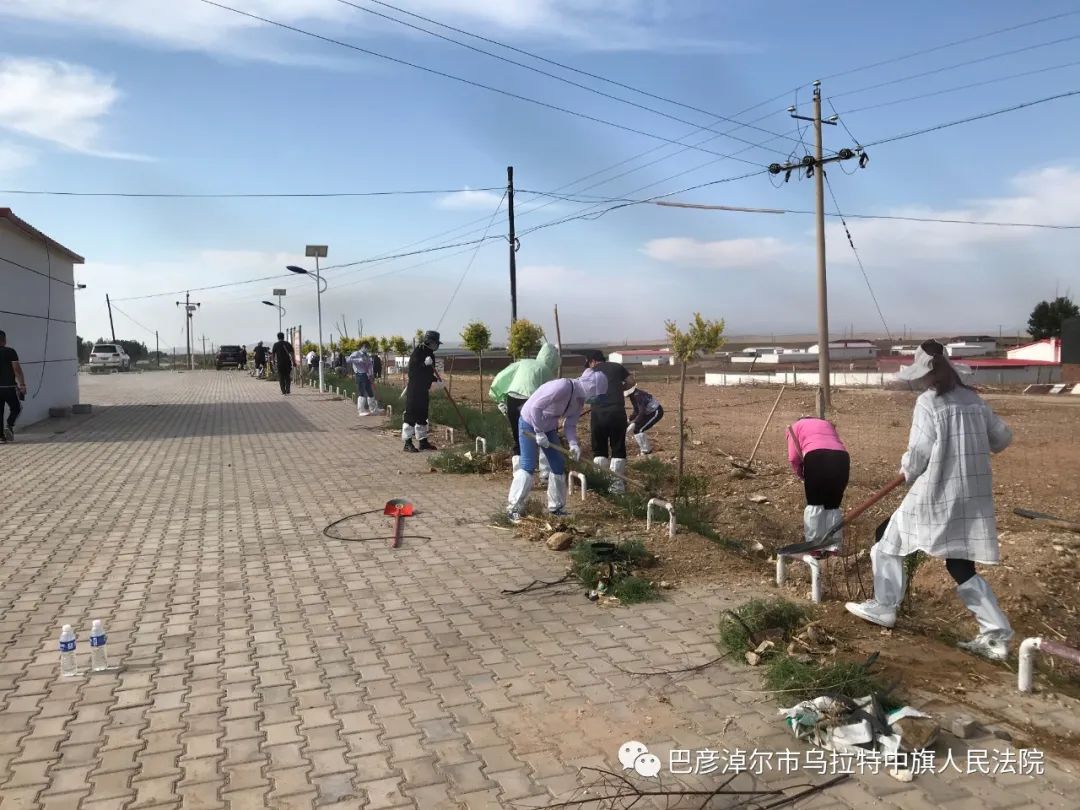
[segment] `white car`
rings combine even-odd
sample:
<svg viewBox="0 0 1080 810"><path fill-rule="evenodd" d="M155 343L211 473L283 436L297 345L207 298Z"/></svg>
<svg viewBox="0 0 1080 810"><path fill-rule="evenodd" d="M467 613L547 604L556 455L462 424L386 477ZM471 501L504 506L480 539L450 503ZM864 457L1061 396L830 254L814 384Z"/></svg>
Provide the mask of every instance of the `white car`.
<svg viewBox="0 0 1080 810"><path fill-rule="evenodd" d="M129 371L131 362L130 357L119 343L115 344L95 344L89 358L91 372L107 372L113 369L123 372Z"/></svg>

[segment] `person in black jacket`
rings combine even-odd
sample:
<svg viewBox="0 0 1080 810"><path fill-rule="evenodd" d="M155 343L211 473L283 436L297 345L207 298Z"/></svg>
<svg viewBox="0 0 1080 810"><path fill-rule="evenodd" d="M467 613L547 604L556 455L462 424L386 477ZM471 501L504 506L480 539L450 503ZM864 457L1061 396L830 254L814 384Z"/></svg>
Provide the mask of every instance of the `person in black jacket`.
<svg viewBox="0 0 1080 810"><path fill-rule="evenodd" d="M430 391L431 387L442 388L442 382L435 367L434 353L441 344L440 334L436 331L426 331L421 342L413 351L408 361L408 380L405 392L406 400L402 430L403 448L405 452L415 452L438 449L428 440L429 429L428 420ZM414 445L412 440L414 436L419 440L419 449Z"/></svg>
<svg viewBox="0 0 1080 810"><path fill-rule="evenodd" d="M293 359L292 346L285 341L284 333L280 332L277 335L277 341L271 349L282 395L288 395L291 390Z"/></svg>

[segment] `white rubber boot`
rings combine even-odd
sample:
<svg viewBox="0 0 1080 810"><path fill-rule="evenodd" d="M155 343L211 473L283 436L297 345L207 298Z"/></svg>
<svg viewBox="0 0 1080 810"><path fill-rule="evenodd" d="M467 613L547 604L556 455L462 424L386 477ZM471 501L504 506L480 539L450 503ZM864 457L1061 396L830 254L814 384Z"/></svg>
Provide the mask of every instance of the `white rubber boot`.
<svg viewBox="0 0 1080 810"><path fill-rule="evenodd" d="M609 459L606 457L593 457L593 464L599 469L606 472L609 468Z"/></svg>
<svg viewBox="0 0 1080 810"><path fill-rule="evenodd" d="M873 571L874 591L874 598L862 603L848 602L845 606L849 612L869 622L890 628L895 625L897 609L902 601L905 590L903 557L883 553L880 549L880 543L875 543L870 552Z"/></svg>
<svg viewBox="0 0 1080 810"><path fill-rule="evenodd" d="M520 468L520 455L513 455L512 458L512 473L516 473Z"/></svg>
<svg viewBox="0 0 1080 810"><path fill-rule="evenodd" d="M822 538L838 523L842 521L842 515L840 510L828 510L819 505L812 506L808 505L804 509L804 537L807 542ZM839 530L832 538L828 549L833 550L839 548L842 542L842 530Z"/></svg>
<svg viewBox="0 0 1080 810"><path fill-rule="evenodd" d="M566 475L560 475L550 474L547 487L548 503L548 510L551 515L560 516L567 514L565 507L566 505L568 484Z"/></svg>
<svg viewBox="0 0 1080 810"><path fill-rule="evenodd" d="M627 463L626 459L611 459L610 464L610 470L612 474L612 480L608 491L615 494L621 494L625 493L625 481L624 477Z"/></svg>
<svg viewBox="0 0 1080 810"><path fill-rule="evenodd" d="M548 482L550 473L550 465L545 451L541 447L538 458L539 466L538 475L541 486L546 486Z"/></svg>
<svg viewBox="0 0 1080 810"><path fill-rule="evenodd" d="M957 587L957 592L963 603L974 615L978 623L980 632L971 642L959 642L958 647L993 660L1005 660L1008 655L1008 643L1014 633L1007 618L1001 609L988 583L980 576L976 575Z"/></svg>
<svg viewBox="0 0 1080 810"><path fill-rule="evenodd" d="M370 413L376 415L382 412L376 398L372 397L373 398L368 398L368 402Z"/></svg>
<svg viewBox="0 0 1080 810"><path fill-rule="evenodd" d="M508 496L507 514L511 522L519 524L525 512L526 503L533 484L533 475L526 470L518 469L514 474Z"/></svg>
<svg viewBox="0 0 1080 810"><path fill-rule="evenodd" d="M365 416L370 414L367 404L367 398L362 396L357 398L357 408L358 416Z"/></svg>
<svg viewBox="0 0 1080 810"><path fill-rule="evenodd" d="M634 438L642 455L649 455L652 451L651 444L646 433L640 432L634 435Z"/></svg>

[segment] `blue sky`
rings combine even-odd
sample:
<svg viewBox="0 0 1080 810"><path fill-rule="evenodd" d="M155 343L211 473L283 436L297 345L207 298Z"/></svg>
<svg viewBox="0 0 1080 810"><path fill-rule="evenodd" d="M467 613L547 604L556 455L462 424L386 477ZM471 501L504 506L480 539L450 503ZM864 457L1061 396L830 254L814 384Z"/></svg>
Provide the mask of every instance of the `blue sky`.
<svg viewBox="0 0 1080 810"><path fill-rule="evenodd" d="M755 167L587 121L262 25L193 0L7 0L0 8L0 188L140 192L318 192L501 187L512 163L519 189L549 191L659 146L651 155L568 188L587 194L638 198L753 171ZM853 8L847 3L804 4L690 0L403 0L396 5L725 117L773 98L739 119L788 138L743 127L736 137L765 144L737 156L760 167L799 151L786 107L810 102L809 82L818 77L850 130L862 143L1080 87L1080 64L897 104L903 98L1079 61L1080 13L869 69L860 66L1079 8L1076 3L920 2ZM726 319L730 334L811 332L815 329L813 217L633 207L523 235L519 255L519 313L552 328L551 306L559 303L565 339L613 342L661 337L665 318L686 321L694 310ZM480 236L502 191L441 196L249 200L166 200L0 196L0 203L87 257L78 300L79 332L88 338L108 334L104 293L122 299L271 275L302 259L305 243L327 243L330 265ZM829 174L844 212L1080 224L1080 96L874 148L866 170ZM889 328L948 333L971 329L1016 331L1036 300L1077 287L1078 232L852 220L850 229ZM345 315L352 335L360 318L368 334L406 333L439 325L451 337L470 319L482 318L501 336L509 319L506 242L481 246L456 298L447 306L473 251L455 250L327 273L324 330ZM424 36L332 0L231 0L230 6L677 141L694 128ZM276 284L288 287L286 321L315 334L314 284L293 277L193 293L203 305L195 329L217 343L270 339L277 316L260 302ZM838 223L829 222L830 307L833 332L885 329ZM805 181L774 187L763 174L689 193L680 199L728 205L811 209L814 184ZM118 334L151 341L156 327L165 346L181 342L183 321L172 295L119 302ZM703 126L708 116L501 51L510 56ZM574 215L585 206L562 201L530 214L544 199L520 192L517 200L518 230ZM746 148L746 143L720 137L703 147L723 154ZM826 128L829 149L853 145L842 127ZM503 206L491 233L506 232ZM628 176L583 190L630 168Z"/></svg>

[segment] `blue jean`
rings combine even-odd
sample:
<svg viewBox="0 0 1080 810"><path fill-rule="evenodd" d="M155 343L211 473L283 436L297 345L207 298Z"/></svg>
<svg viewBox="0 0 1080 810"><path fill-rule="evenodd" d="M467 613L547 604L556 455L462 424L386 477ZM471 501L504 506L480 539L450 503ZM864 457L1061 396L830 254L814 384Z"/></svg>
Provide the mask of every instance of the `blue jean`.
<svg viewBox="0 0 1080 810"><path fill-rule="evenodd" d="M375 394L373 388L369 375L365 373L355 373L355 380L357 391L357 396L375 398Z"/></svg>
<svg viewBox="0 0 1080 810"><path fill-rule="evenodd" d="M518 421L518 428L520 447L520 469L524 470L531 474L535 474L538 468L539 454L539 447L535 439L536 429L522 418ZM559 477L565 473L565 461L563 455L554 446L558 446L560 442L557 431L550 431L545 434L553 446L544 450L552 474ZM528 437L527 433L535 435Z"/></svg>

